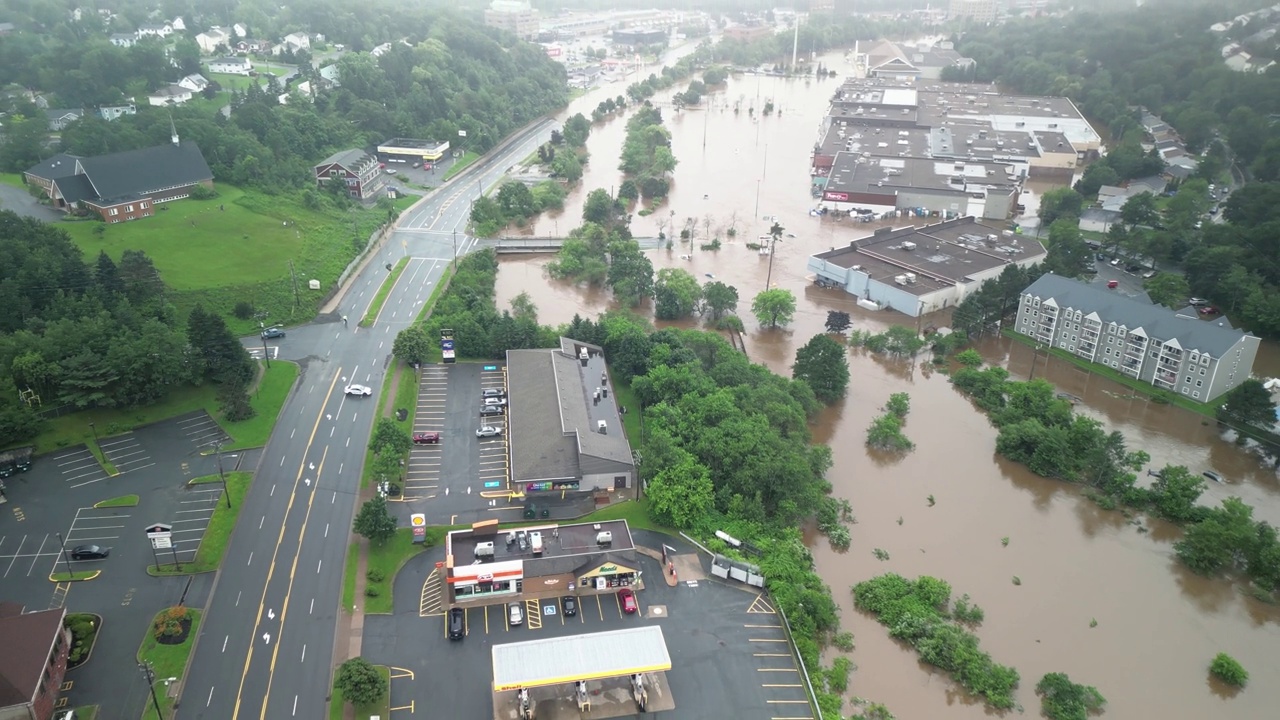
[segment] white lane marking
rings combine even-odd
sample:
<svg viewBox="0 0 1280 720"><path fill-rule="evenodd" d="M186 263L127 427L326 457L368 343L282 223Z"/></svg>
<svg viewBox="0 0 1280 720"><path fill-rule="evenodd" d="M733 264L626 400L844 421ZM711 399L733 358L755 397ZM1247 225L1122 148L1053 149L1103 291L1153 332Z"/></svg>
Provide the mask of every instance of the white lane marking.
<svg viewBox="0 0 1280 720"><path fill-rule="evenodd" d="M324 536L326 539L328 534L329 528L329 523L326 523L326 526L324 532Z"/></svg>
<svg viewBox="0 0 1280 720"><path fill-rule="evenodd" d="M260 523L259 527L260 531L263 527L265 522L265 515L260 519Z"/></svg>
<svg viewBox="0 0 1280 720"><path fill-rule="evenodd" d="M275 485L274 483L269 494L270 497L273 497L274 493Z"/></svg>
<svg viewBox="0 0 1280 720"><path fill-rule="evenodd" d="M209 694L206 705L207 709L211 704L211 701L214 690L214 686L211 686Z"/></svg>
<svg viewBox="0 0 1280 720"><path fill-rule="evenodd" d="M222 652L225 653L226 649L229 639L229 635L228 635L224 637L224 642L222 648Z"/></svg>
<svg viewBox="0 0 1280 720"><path fill-rule="evenodd" d="M302 649L301 658L300 662L305 662L306 645L304 644Z"/></svg>
<svg viewBox="0 0 1280 720"><path fill-rule="evenodd" d="M317 574L321 573L322 563L322 559L318 561L317 570Z"/></svg>
<svg viewBox="0 0 1280 720"><path fill-rule="evenodd" d="M282 455L280 466L282 467L284 463L285 458Z"/></svg>
<svg viewBox="0 0 1280 720"><path fill-rule="evenodd" d="M251 565L252 560L253 556L252 550L249 556L248 555L247 566Z"/></svg>
<svg viewBox="0 0 1280 720"><path fill-rule="evenodd" d="M237 598L235 604L237 608L240 601L242 593L242 591L238 591Z"/></svg>

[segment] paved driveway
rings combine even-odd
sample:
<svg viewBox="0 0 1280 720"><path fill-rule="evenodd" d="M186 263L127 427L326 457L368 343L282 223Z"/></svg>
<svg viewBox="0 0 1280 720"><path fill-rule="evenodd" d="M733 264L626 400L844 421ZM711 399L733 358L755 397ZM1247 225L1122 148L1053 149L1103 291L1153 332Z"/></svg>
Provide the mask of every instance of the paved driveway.
<svg viewBox="0 0 1280 720"><path fill-rule="evenodd" d="M30 195L25 187L16 187L6 184L0 184L0 210L7 210L12 211L22 216L47 221L57 221L62 217L62 213L40 204Z"/></svg>

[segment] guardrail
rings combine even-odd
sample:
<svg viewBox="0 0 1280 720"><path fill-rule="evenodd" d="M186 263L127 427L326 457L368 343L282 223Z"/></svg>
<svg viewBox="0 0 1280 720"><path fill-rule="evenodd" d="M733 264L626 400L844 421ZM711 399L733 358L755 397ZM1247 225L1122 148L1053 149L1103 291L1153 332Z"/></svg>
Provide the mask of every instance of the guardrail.
<svg viewBox="0 0 1280 720"><path fill-rule="evenodd" d="M809 698L812 705L813 718L822 718L821 711L812 682L802 657L795 643L791 627L783 609L775 602L775 609L783 621L788 639L788 643L799 667L809 693Z"/></svg>

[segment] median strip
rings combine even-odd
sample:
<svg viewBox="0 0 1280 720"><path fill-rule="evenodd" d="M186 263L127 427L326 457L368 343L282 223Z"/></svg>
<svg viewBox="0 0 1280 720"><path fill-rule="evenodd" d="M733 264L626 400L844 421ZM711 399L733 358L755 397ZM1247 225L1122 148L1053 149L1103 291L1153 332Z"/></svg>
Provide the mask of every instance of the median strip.
<svg viewBox="0 0 1280 720"><path fill-rule="evenodd" d="M387 298L408 264L409 256L404 256L398 261L382 284L365 312L363 319L359 323L360 327L370 327L375 323L381 312Z"/></svg>

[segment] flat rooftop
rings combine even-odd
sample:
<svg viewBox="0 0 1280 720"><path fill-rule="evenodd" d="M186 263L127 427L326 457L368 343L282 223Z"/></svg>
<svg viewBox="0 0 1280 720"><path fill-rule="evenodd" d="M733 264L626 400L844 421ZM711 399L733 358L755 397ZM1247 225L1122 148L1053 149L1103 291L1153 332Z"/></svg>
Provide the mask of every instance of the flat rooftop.
<svg viewBox="0 0 1280 720"><path fill-rule="evenodd" d="M841 126L837 123L833 123L822 143L819 154L833 156L842 151L859 155L866 153L873 155L894 156L928 157L930 153L929 134L927 130L915 128L872 127L857 125Z"/></svg>
<svg viewBox="0 0 1280 720"><path fill-rule="evenodd" d="M1017 186L1016 169L1010 164L916 157L878 157L862 158L851 152L841 152L834 159L826 189L837 192L888 195L907 190L919 190L965 194L981 192L990 187L1007 188L1011 190Z"/></svg>
<svg viewBox="0 0 1280 720"><path fill-rule="evenodd" d="M663 672L671 669L672 665L662 628L655 625L497 645L491 651L495 692L626 676L638 673Z"/></svg>
<svg viewBox="0 0 1280 720"><path fill-rule="evenodd" d="M518 533L541 532L543 540L543 551L539 558L559 558L583 556L608 552L622 552L634 549L634 544L626 520L612 520L592 524L586 523L565 525L551 524L500 530L495 534L475 535L471 529L454 531L448 534L449 551L454 557L455 566L471 564L475 558L474 551L477 544L483 542L494 542L494 562L517 560L531 560L535 558L531 549L520 550L518 543L507 544L508 533ZM612 544L606 547L596 545L597 534L602 531L612 532ZM598 523L600 530L594 529Z"/></svg>
<svg viewBox="0 0 1280 720"><path fill-rule="evenodd" d="M412 149L434 149L445 143L439 141L423 139L397 138L393 138L384 141L379 144L379 149L388 147Z"/></svg>
<svg viewBox="0 0 1280 720"><path fill-rule="evenodd" d="M997 131L988 122L967 119L944 126L936 127L929 131L931 155L939 157L970 157L976 161L1025 160L1041 157L1040 145L1030 131Z"/></svg>
<svg viewBox="0 0 1280 720"><path fill-rule="evenodd" d="M877 280L893 284L893 278L907 271L917 275L914 283L901 286L904 291L922 295L966 281L973 275L1012 263L1033 260L1046 254L1044 248L1037 240L981 223L970 216L926 226L882 230L870 236L854 240L848 246L813 255L831 264L848 269L857 266Z"/></svg>

